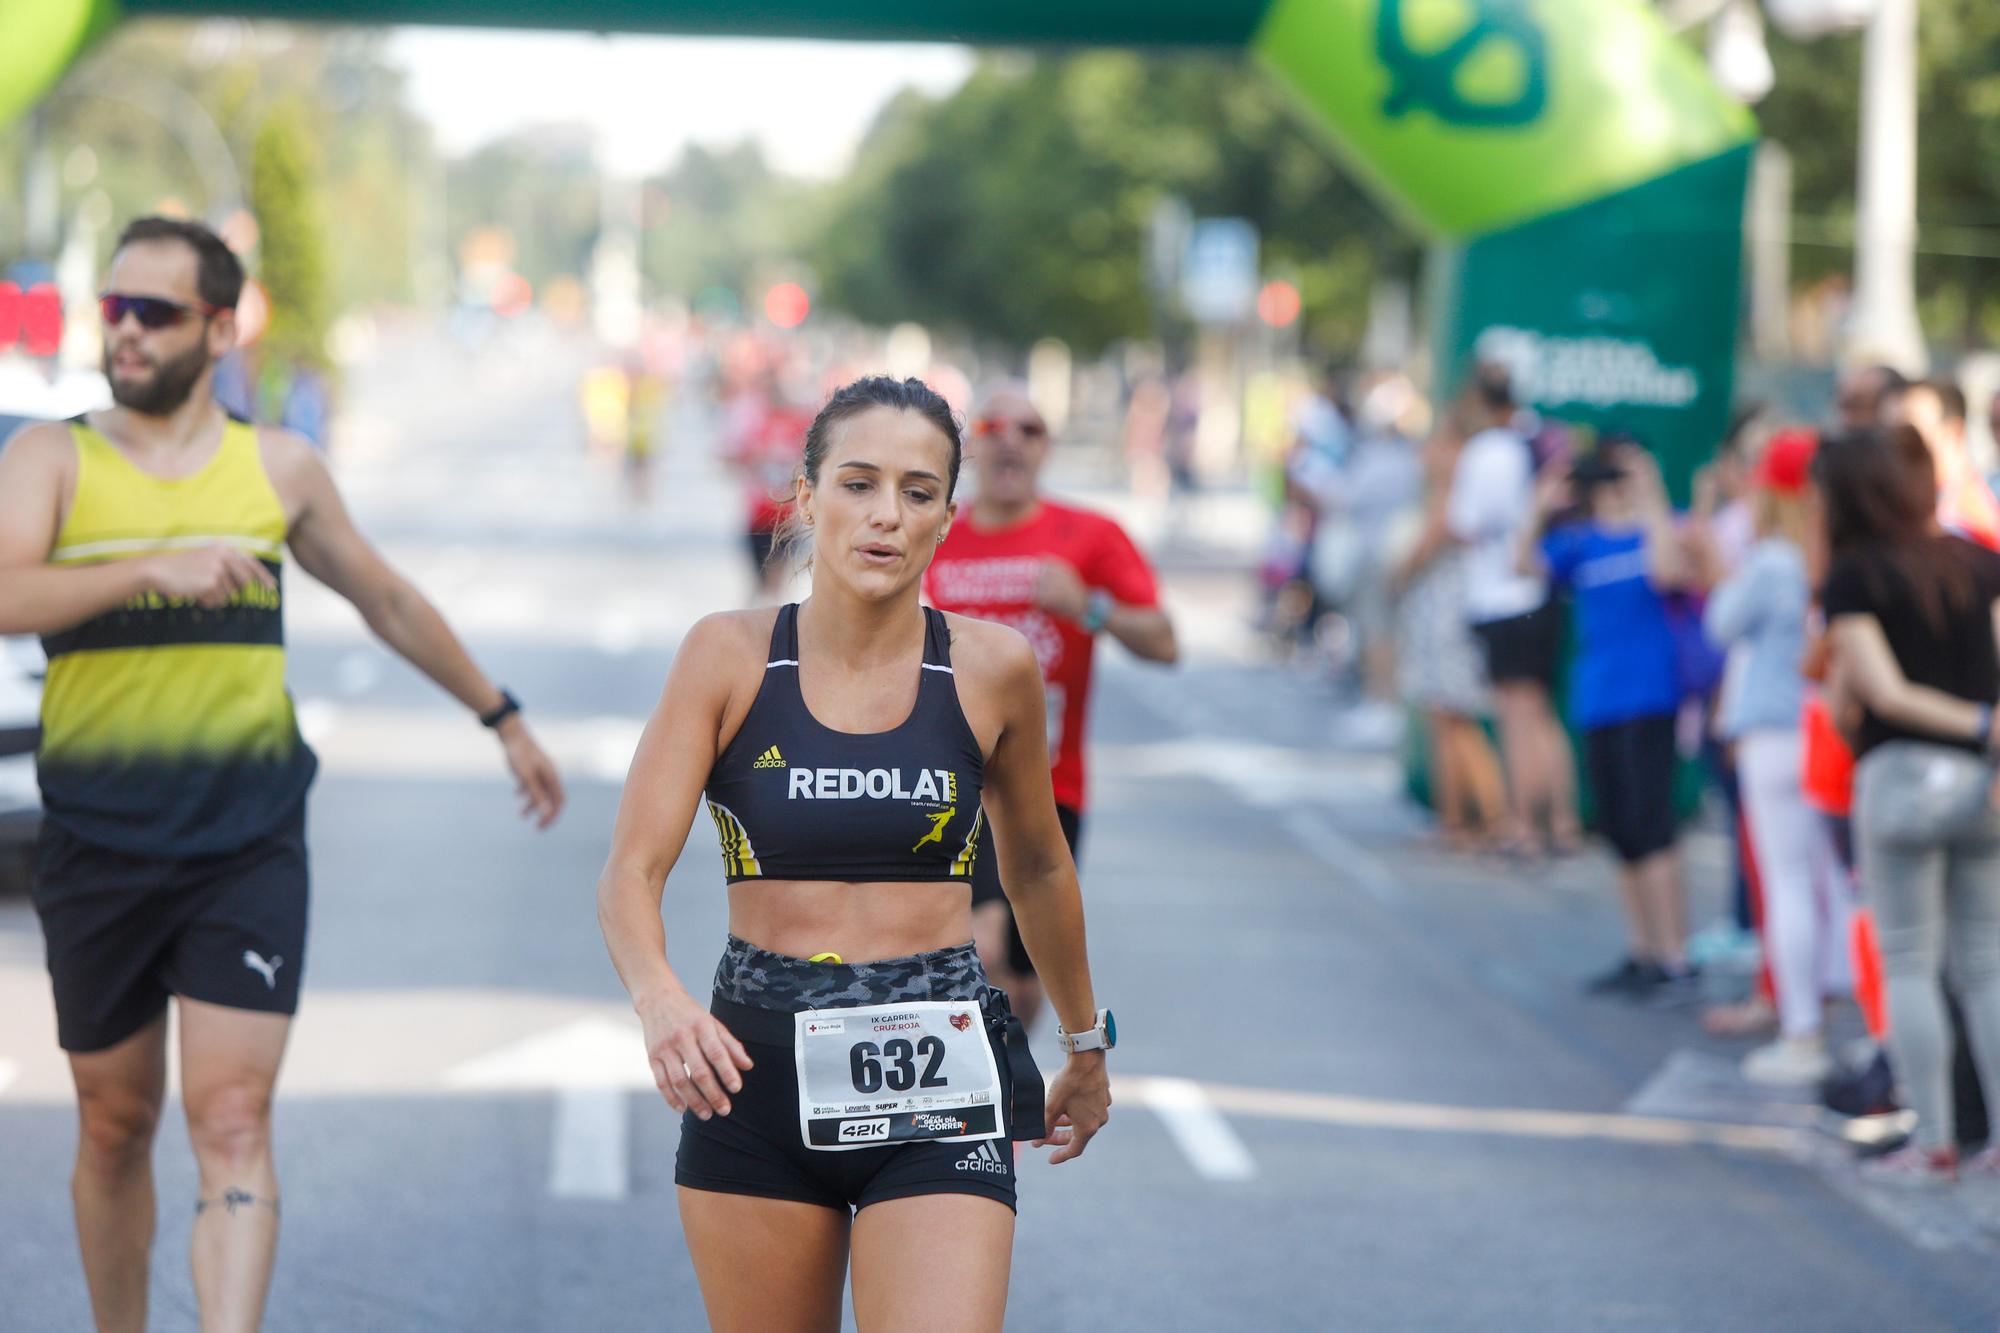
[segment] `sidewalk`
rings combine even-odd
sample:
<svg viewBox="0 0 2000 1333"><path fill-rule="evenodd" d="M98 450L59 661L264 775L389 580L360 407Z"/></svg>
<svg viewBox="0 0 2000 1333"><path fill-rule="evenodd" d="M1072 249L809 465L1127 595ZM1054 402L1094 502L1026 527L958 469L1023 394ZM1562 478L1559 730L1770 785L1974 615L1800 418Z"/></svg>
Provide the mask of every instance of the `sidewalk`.
<svg viewBox="0 0 2000 1333"><path fill-rule="evenodd" d="M1669 1120L1776 1129L1794 1135L1794 1157L1839 1193L1919 1247L2000 1256L2000 1189L1971 1185L1948 1191L1890 1191L1863 1183L1837 1117L1821 1109L1813 1088L1776 1089L1749 1083L1738 1070L1742 1057L1762 1040L1712 1038L1699 1027L1699 1003L1676 1007L1583 995L1581 983L1622 949L1613 861L1600 846L1572 858L1524 862L1498 856L1451 854L1427 842L1428 816L1404 795L1399 747L1359 748L1343 743L1342 712L1326 686L1303 669L1243 662L1190 664L1215 679L1204 692L1218 702L1214 714L1198 719L1199 730L1234 736L1232 761L1215 742L1181 760L1157 746L1105 747L1096 772L1179 762L1256 805L1283 807L1285 828L1326 867L1326 893L1365 893L1487 998L1537 1028L1543 1041L1600 1067L1625 1094L1622 1103L1600 1109ZM1720 831L1696 820L1682 836L1692 924L1696 930L1724 916L1730 846ZM1740 969L1711 971L1704 1001L1735 1000L1748 988L1749 975ZM1865 1034L1857 1010L1845 1003L1834 1010L1829 1035L1835 1050ZM1219 636L1227 602L1197 597L1193 628L1204 637ZM1143 673L1123 664L1106 675L1106 689L1149 689ZM1168 575L1171 596L1190 581L1190 575Z"/></svg>

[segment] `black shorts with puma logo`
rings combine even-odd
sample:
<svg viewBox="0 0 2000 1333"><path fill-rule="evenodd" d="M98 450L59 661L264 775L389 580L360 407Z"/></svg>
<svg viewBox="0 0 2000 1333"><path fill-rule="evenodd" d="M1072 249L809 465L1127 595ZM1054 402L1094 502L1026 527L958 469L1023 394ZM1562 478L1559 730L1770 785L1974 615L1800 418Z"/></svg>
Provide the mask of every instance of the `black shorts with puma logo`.
<svg viewBox="0 0 2000 1333"><path fill-rule="evenodd" d="M46 821L42 829L32 899L44 933L62 1049L80 1053L105 1049L133 1035L163 1012L170 995L241 1009L292 1014L297 1006L304 956L309 891L303 801L298 811L271 833L240 849L216 856L174 859L130 855L85 842Z"/></svg>

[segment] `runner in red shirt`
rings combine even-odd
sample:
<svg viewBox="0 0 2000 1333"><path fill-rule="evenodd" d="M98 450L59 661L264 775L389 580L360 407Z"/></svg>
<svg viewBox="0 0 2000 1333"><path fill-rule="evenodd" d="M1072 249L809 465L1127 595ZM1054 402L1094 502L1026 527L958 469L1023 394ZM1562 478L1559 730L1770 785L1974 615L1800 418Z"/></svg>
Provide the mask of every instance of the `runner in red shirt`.
<svg viewBox="0 0 2000 1333"><path fill-rule="evenodd" d="M1045 681L1054 797L1073 856L1077 850L1085 798L1083 738L1095 635L1106 631L1142 659L1171 664L1179 656L1172 623L1159 605L1155 573L1122 529L1108 517L1042 499L1037 488L1050 443L1047 425L1020 386L1009 384L988 391L969 426L968 460L978 481L975 497L950 530L925 575L924 594L939 609L1006 623L1024 634L1036 651ZM1032 1023L1041 1003L1041 990L1001 886L997 857L990 848L975 864L973 895L975 941L990 977L1008 996L1024 1023Z"/></svg>
<svg viewBox="0 0 2000 1333"><path fill-rule="evenodd" d="M766 375L732 394L725 403L723 429L724 458L741 481L745 505L748 548L760 599L768 601L779 595L790 572L783 561L770 560L776 532L793 506L790 495L803 441L813 416L780 400L774 377Z"/></svg>

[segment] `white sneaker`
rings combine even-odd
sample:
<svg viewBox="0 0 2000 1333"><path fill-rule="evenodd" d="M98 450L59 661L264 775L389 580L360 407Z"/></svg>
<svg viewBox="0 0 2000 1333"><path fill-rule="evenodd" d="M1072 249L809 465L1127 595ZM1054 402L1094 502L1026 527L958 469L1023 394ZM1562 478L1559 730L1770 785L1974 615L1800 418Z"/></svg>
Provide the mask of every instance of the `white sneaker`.
<svg viewBox="0 0 2000 1333"><path fill-rule="evenodd" d="M1811 1086L1817 1084L1833 1071L1833 1063L1821 1037L1782 1038L1754 1050L1742 1060L1741 1069L1744 1078L1753 1083L1771 1086Z"/></svg>

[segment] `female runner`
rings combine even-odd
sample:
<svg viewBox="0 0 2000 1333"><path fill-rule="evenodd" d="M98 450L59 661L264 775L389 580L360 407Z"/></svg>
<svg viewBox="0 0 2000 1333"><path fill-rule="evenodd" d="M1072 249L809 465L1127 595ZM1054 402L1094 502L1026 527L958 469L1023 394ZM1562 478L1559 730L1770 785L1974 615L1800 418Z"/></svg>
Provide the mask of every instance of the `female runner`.
<svg viewBox="0 0 2000 1333"><path fill-rule="evenodd" d="M689 631L634 758L598 892L599 923L641 1021L656 1083L683 1121L676 1171L682 1222L712 1327L721 1330L836 1330L851 1252L855 1316L861 1330L1001 1328L1014 1226L1014 1138L1055 1145L1052 1163L1076 1158L1108 1118L1106 1055L1116 1031L1092 995L1078 885L1051 794L1041 676L1029 643L1015 630L922 607L919 580L952 520L962 441L947 403L919 381L869 377L837 391L808 429L796 517L811 552L811 598L799 605L709 615ZM1024 939L1045 980L1069 1054L1046 1097L1004 996L987 985L970 938L969 882L991 819ZM693 996L668 964L660 912L663 889L703 794L721 837L731 930L708 1003Z"/></svg>

